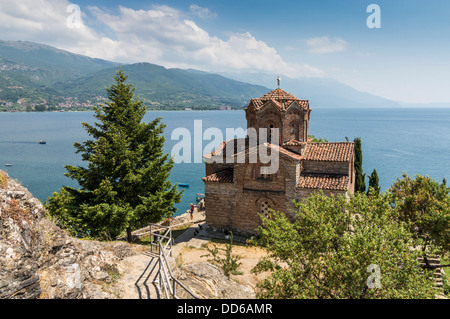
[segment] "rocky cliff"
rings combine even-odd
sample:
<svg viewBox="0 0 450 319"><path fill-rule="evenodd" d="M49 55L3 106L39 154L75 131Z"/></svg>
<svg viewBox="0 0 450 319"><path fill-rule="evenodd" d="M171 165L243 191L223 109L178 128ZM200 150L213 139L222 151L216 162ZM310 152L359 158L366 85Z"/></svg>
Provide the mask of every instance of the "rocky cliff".
<svg viewBox="0 0 450 319"><path fill-rule="evenodd" d="M139 280L142 279L150 264L149 256L142 251L148 251L148 247L130 244L122 241L104 242L77 239L69 236L51 221L45 218L45 209L40 201L32 196L30 192L18 182L11 179L4 172L0 171L0 299L12 298L17 299L47 298L76 299L97 299L144 298L138 287ZM204 298L254 298L254 292L246 286L237 284L224 276L215 266L207 263L197 263L174 270L185 284L193 287ZM153 281L147 277L145 290ZM146 296L151 299L156 296Z"/></svg>
<svg viewBox="0 0 450 319"><path fill-rule="evenodd" d="M120 272L120 261L124 258L138 253L138 249L124 242L112 242L108 243L82 240L70 237L66 233L45 217L45 210L41 202L32 196L27 189L0 171L0 299L13 298L118 298L120 293L110 288L110 284Z"/></svg>

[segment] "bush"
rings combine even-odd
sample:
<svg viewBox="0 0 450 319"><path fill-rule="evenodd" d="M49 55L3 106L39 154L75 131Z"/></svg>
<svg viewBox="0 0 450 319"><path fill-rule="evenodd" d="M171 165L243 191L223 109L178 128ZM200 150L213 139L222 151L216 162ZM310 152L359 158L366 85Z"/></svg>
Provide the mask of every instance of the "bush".
<svg viewBox="0 0 450 319"><path fill-rule="evenodd" d="M296 204L296 220L291 223L283 213L272 211L267 218L262 217L262 225L257 232L259 236L251 241L259 246L268 248L269 255L261 260L253 270L254 274L269 271L270 275L259 285L258 296L264 298L278 298L282 299L295 298L348 298L352 299L369 298L434 298L433 284L429 272L421 268L418 261L420 252L411 249L413 239L405 224L392 220L392 209L386 195L374 196L367 196L363 193L358 193L347 200L344 196L330 197L321 193L313 195ZM378 273L370 273L371 269L378 269Z"/></svg>
<svg viewBox="0 0 450 319"><path fill-rule="evenodd" d="M218 248L215 244L212 249L207 246L206 247L209 252L213 258L208 260L208 261L212 262L221 267L227 277L230 277L230 274L238 275L243 273L238 271L238 269L241 264L237 261L242 257L236 256L232 256L232 248L233 236L230 232L230 241L226 245L226 249ZM225 257L219 257L219 251L223 251L225 253ZM200 257L208 256L210 255L203 255Z"/></svg>

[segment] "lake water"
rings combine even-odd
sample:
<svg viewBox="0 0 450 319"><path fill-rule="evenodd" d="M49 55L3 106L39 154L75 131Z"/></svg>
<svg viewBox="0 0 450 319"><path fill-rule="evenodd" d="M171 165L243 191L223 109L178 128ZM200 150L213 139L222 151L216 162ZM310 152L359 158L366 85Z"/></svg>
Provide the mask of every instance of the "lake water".
<svg viewBox="0 0 450 319"><path fill-rule="evenodd" d="M381 189L386 190L404 171L409 175L421 174L430 176L440 182L445 178L450 182L450 109L333 109L317 108L312 110L310 124L310 134L327 138L330 142L339 141L352 140L356 137L361 137L362 141L364 171L368 176L375 167L379 175ZM94 123L93 112L53 112L51 113L0 113L0 169L7 171L10 176L18 180L29 189L32 194L44 202L53 193L65 185L77 187L77 183L64 176L64 165L83 165L80 155L74 153L73 142L84 142L89 137L80 122ZM170 153L177 140L171 140L171 133L177 128L183 127L188 129L194 138L194 120L202 120L203 131L210 127L220 128L225 138L227 128L246 128L245 111L153 111L146 114L143 121L148 122L156 117L161 117L166 125L165 134L166 139L165 152ZM171 181L178 183L188 183L190 187L185 189L182 202L177 205L179 215L189 208L189 203L195 203L196 193L204 193L204 185L201 179L205 172L203 163L182 163L174 165L171 175ZM46 140L48 144L42 145L38 144L39 140ZM203 148L211 141L203 141ZM202 148L197 148L196 153L201 152ZM196 150L192 149L192 160ZM14 166L6 167L7 162Z"/></svg>

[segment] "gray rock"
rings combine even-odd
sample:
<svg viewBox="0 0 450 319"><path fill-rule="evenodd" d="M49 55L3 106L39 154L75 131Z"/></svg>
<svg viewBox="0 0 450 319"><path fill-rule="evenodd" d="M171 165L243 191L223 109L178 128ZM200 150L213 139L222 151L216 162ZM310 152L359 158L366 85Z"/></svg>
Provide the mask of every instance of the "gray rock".
<svg viewBox="0 0 450 319"><path fill-rule="evenodd" d="M106 290L107 285L101 284L112 282L107 271L116 271L120 268L118 264L126 256L131 256L137 253L126 243L105 243L93 241L85 241L70 237L52 222L45 218L45 209L41 202L35 198L23 186L9 178L6 190L0 188L0 298L22 298L26 299L37 298L117 298L116 294ZM11 204L17 205L13 210Z"/></svg>
<svg viewBox="0 0 450 319"><path fill-rule="evenodd" d="M194 293L199 297L209 299L255 299L255 292L249 287L240 284L224 275L222 271L216 266L210 263L204 262L198 263L190 264L176 270L176 275L179 280ZM180 298L192 298L186 291L180 288L178 294Z"/></svg>
<svg viewBox="0 0 450 319"><path fill-rule="evenodd" d="M12 298L21 299L45 298L50 299L73 299L77 298L90 299L113 299L125 294L115 290L113 283L128 267L126 262L140 251L126 242L103 242L80 240L69 236L51 221L45 218L45 209L41 202L32 196L27 189L9 178L6 189L0 189L0 299ZM252 290L224 276L219 268L209 263L202 263L185 266L181 269L176 268L175 258L169 258L172 268L179 278L198 295L207 298L255 298ZM187 298L191 297L179 287L179 296ZM132 283L139 279L132 278ZM17 205L12 209L11 204Z"/></svg>

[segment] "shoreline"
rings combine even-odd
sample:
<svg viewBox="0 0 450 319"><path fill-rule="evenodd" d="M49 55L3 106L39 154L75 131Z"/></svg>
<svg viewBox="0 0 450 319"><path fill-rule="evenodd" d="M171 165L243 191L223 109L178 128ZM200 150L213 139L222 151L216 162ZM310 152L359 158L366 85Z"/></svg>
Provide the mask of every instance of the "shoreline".
<svg viewBox="0 0 450 319"><path fill-rule="evenodd" d="M450 109L450 104L447 106L434 106L430 107L422 106L407 106L385 107L360 107L354 106L342 108L335 107L329 106L316 106L316 108L330 110L342 109L343 110L376 110L380 109L387 110L421 110L425 109L430 110L446 110ZM244 111L245 107L244 105L241 109L219 110L221 109L202 109L182 110L184 109L176 110L161 110L147 109L146 112L212 112L216 111L219 112L223 112ZM94 112L93 108L92 110L71 110L41 111L21 111L15 110L9 111L5 110L1 110L0 114L5 113L31 113L29 114L38 113L71 113Z"/></svg>
<svg viewBox="0 0 450 319"><path fill-rule="evenodd" d="M9 111L0 111L0 115L2 113L31 113L29 114L38 113L70 113L91 112L95 112L93 109L91 110L72 110L62 111L58 110L54 111L15 111L17 110ZM208 111L206 112L213 111L223 112L232 111L243 111L245 107L245 106L241 109L222 110L216 109L205 109L179 110L156 110L152 109L150 110L146 110L146 112L201 112Z"/></svg>

